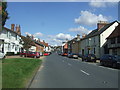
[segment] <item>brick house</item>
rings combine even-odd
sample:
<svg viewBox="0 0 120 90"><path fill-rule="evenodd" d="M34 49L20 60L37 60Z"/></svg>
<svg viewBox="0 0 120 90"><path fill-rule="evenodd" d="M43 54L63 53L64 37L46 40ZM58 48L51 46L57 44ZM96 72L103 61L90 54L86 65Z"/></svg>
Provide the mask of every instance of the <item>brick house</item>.
<svg viewBox="0 0 120 90"><path fill-rule="evenodd" d="M68 44L68 53L74 53L79 54L80 48L80 36L81 35L77 34L77 37L72 39L73 40L71 40L67 42Z"/></svg>

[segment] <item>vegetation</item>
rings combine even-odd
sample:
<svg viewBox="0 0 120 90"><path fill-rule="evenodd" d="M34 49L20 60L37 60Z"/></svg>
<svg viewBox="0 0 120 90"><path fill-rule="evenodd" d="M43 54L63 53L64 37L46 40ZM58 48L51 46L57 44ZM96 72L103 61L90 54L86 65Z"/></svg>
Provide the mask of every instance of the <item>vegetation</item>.
<svg viewBox="0 0 120 90"><path fill-rule="evenodd" d="M31 37L27 35L26 37L22 36L21 37L24 43L23 44L23 48L27 51L28 51L30 47L35 45L34 41L30 38Z"/></svg>
<svg viewBox="0 0 120 90"><path fill-rule="evenodd" d="M41 64L41 60L40 59L20 58L16 58L12 59L5 59L3 63L2 64L2 87L5 88L25 88L30 78L32 78L33 75L36 71L40 65Z"/></svg>
<svg viewBox="0 0 120 90"><path fill-rule="evenodd" d="M7 2L2 2L2 26L4 26L7 19L9 19L7 9L6 11L7 7Z"/></svg>

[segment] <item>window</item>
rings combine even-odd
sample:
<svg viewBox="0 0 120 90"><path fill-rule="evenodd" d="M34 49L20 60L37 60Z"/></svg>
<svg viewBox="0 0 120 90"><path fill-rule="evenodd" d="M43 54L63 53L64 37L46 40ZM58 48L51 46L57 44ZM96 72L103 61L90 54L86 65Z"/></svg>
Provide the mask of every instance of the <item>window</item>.
<svg viewBox="0 0 120 90"><path fill-rule="evenodd" d="M9 32L7 30L7 37L9 37Z"/></svg>
<svg viewBox="0 0 120 90"><path fill-rule="evenodd" d="M117 49L112 49L112 53L113 55L117 55Z"/></svg>
<svg viewBox="0 0 120 90"><path fill-rule="evenodd" d="M111 44L115 44L115 38L112 38L111 40Z"/></svg>
<svg viewBox="0 0 120 90"><path fill-rule="evenodd" d="M95 53L95 47L94 49L94 55Z"/></svg>
<svg viewBox="0 0 120 90"><path fill-rule="evenodd" d="M17 41L17 35L15 36L16 38Z"/></svg>
<svg viewBox="0 0 120 90"><path fill-rule="evenodd" d="M117 43L120 43L120 36L118 37L117 38Z"/></svg>

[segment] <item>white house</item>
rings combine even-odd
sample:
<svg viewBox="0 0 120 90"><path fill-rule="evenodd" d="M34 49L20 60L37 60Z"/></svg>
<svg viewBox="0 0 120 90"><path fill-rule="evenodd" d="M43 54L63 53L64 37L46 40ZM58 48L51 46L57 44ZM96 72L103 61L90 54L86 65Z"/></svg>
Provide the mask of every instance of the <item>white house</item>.
<svg viewBox="0 0 120 90"><path fill-rule="evenodd" d="M118 23L120 22L116 21L112 22L113 23L102 22L104 21L99 21L97 25L97 29L93 30L92 32L87 35L86 36L86 37L81 40L81 43L80 48L81 46L80 53L83 54L94 54L98 57L96 58L100 58L103 54L109 54L109 51L107 42L107 38L115 29L117 25L118 27Z"/></svg>
<svg viewBox="0 0 120 90"><path fill-rule="evenodd" d="M14 54L16 54L21 51L22 46L21 39L20 34L21 36L20 25L18 26L17 24L16 28L16 32L14 28L16 27L15 26L14 24L11 24L11 29L9 29L5 27L4 26L1 32L0 30L0 40L1 40L3 44L0 44L0 51L6 54L8 52L14 52Z"/></svg>

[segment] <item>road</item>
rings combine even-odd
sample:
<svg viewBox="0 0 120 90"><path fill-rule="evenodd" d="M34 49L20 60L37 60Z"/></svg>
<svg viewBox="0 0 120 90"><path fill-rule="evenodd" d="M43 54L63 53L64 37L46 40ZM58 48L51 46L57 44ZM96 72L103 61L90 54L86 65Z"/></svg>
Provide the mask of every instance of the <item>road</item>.
<svg viewBox="0 0 120 90"><path fill-rule="evenodd" d="M100 66L95 63L83 62L81 60L75 59L70 59L66 57L60 56L55 53L54 53L49 56L45 56L47 57L43 60L43 63L41 67L38 71L32 83L31 84L30 88L118 88L118 72L119 70L106 67Z"/></svg>

